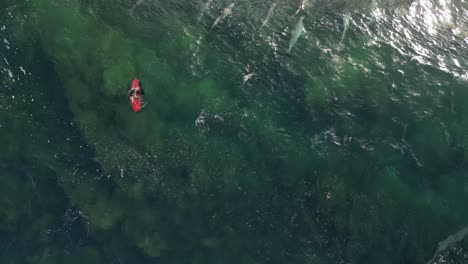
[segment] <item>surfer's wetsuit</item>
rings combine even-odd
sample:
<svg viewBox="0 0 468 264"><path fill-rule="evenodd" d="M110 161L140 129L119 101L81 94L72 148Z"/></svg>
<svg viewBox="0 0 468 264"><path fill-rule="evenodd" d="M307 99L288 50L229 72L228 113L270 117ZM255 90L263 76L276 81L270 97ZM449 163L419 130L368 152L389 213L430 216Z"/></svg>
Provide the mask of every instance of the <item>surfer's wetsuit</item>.
<svg viewBox="0 0 468 264"><path fill-rule="evenodd" d="M144 92L142 88L141 87L141 83L140 85L140 89L135 89L133 88L129 90L128 95L128 100L131 101L130 98L131 97L133 96L134 98L138 98L142 95L144 95Z"/></svg>
<svg viewBox="0 0 468 264"><path fill-rule="evenodd" d="M132 81L131 88L128 92L128 96L129 102L131 96L135 97L139 97L142 95L144 95L144 91L142 85L142 84L138 79L137 81L136 79Z"/></svg>

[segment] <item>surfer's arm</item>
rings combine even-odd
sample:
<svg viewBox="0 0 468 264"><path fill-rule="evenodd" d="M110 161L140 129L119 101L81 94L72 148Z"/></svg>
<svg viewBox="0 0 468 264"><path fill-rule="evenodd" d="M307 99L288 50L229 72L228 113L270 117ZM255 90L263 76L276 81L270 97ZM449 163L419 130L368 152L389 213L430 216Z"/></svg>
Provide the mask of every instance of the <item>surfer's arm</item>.
<svg viewBox="0 0 468 264"><path fill-rule="evenodd" d="M133 89L129 91L128 96L129 100L132 101L131 99L139 99L141 94L140 92Z"/></svg>

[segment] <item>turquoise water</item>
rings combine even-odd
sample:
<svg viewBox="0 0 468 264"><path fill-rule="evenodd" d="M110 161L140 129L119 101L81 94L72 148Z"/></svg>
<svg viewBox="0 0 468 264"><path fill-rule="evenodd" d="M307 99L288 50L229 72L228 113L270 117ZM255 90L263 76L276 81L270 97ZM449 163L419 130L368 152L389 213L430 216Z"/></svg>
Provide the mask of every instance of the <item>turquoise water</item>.
<svg viewBox="0 0 468 264"><path fill-rule="evenodd" d="M0 263L468 263L468 106L468 3L464 0L370 1L191 1L173 0L169 1L5 0L0 3ZM138 115L132 112L126 97L129 81L136 76L143 82L148 104ZM236 3L223 19L213 26L222 9Z"/></svg>

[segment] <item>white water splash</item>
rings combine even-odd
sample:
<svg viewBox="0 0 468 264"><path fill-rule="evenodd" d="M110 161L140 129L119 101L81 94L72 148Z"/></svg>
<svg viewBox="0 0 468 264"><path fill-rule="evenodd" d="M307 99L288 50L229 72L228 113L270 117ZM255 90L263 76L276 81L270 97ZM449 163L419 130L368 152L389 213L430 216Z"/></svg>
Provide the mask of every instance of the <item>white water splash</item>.
<svg viewBox="0 0 468 264"><path fill-rule="evenodd" d="M250 73L245 75L243 77L243 85L254 76L254 73Z"/></svg>
<svg viewBox="0 0 468 264"><path fill-rule="evenodd" d="M199 129L202 134L207 133L209 130L209 126L207 125L205 120L207 116L206 112L203 109L195 121L195 126Z"/></svg>

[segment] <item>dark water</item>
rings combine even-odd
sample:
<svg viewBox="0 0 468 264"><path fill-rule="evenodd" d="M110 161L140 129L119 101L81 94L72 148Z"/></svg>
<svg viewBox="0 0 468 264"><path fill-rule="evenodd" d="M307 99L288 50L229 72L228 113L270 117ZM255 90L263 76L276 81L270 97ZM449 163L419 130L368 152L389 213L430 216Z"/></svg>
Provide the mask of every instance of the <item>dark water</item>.
<svg viewBox="0 0 468 264"><path fill-rule="evenodd" d="M231 14L212 28L220 11L232 2L216 0L203 3L193 0L145 1L59 0L13 1L0 1L0 263L468 263L468 92L468 3L464 0L370 1L236 1ZM125 96L129 81L136 76L143 80L148 106L139 114L132 113ZM301 16L306 33L301 34ZM296 31L297 43L290 42Z"/></svg>

